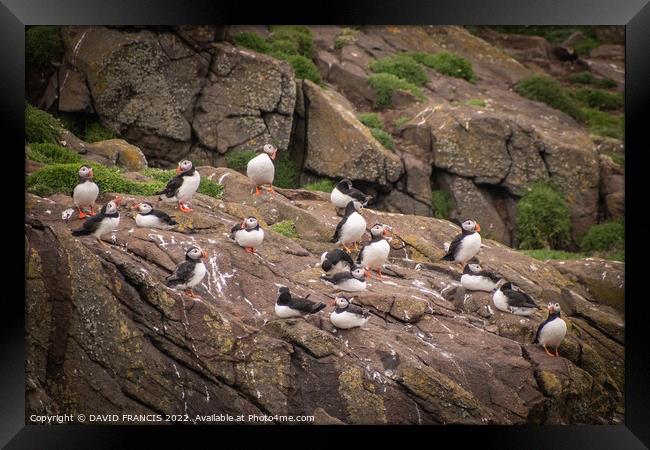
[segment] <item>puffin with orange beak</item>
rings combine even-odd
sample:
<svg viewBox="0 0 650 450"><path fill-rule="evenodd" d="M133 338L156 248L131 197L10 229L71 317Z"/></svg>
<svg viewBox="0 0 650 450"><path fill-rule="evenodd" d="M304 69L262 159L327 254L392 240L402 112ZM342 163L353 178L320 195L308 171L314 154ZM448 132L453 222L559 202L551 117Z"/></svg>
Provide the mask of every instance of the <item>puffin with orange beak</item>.
<svg viewBox="0 0 650 450"><path fill-rule="evenodd" d="M566 334L567 330L566 322L560 317L561 313L561 309L559 303L548 303L548 316L546 320L539 325L533 343L542 345L544 349L549 356L559 356L558 349ZM552 354L547 348L547 346L555 347L555 354Z"/></svg>
<svg viewBox="0 0 650 450"><path fill-rule="evenodd" d="M171 275L166 278L166 286L176 289L185 290L185 293L191 297L199 297L193 292L192 288L200 283L206 275L207 270L203 260L208 257L207 253L198 247L194 246L188 249L185 254L185 260L179 264Z"/></svg>
<svg viewBox="0 0 650 450"><path fill-rule="evenodd" d="M264 238L264 230L259 225L258 221L255 217L251 216L245 218L242 223L234 226L231 230L230 238L233 240L239 245L244 248L246 252L255 253L257 248L262 242Z"/></svg>
<svg viewBox="0 0 650 450"><path fill-rule="evenodd" d="M135 218L136 225L140 227L162 229L167 230L172 228L178 223L163 211L154 209L150 203L146 202L133 204L132 209L138 210L138 213Z"/></svg>
<svg viewBox="0 0 650 450"><path fill-rule="evenodd" d="M274 163L273 162L276 158L278 149L273 144L266 144L263 148L263 153L250 160L247 165L247 175L255 189L255 195L260 195L261 193L260 186L267 185L269 186L267 190L272 193L274 192L272 187L275 171Z"/></svg>
<svg viewBox="0 0 650 450"><path fill-rule="evenodd" d="M378 278L382 278L381 268L388 258L390 251L390 245L386 238L388 235L388 227L382 224L377 223L369 230L371 235L371 241L362 247L357 259L357 263L366 269L366 276L371 278L371 270L376 270Z"/></svg>
<svg viewBox="0 0 650 450"><path fill-rule="evenodd" d="M462 233L456 236L451 243L447 252L442 258L442 260L452 261L456 263L460 263L462 270L464 270L466 263L476 255L480 249L481 246L480 225L473 220L467 220L462 223Z"/></svg>
<svg viewBox="0 0 650 450"><path fill-rule="evenodd" d="M82 236L93 235L98 240L100 244L105 245L101 240L100 237L104 234L117 229L120 219L118 207L123 199L119 196L105 204L97 215L87 218L84 222L81 228L72 231L72 236Z"/></svg>
<svg viewBox="0 0 650 450"><path fill-rule="evenodd" d="M177 175L169 181L164 190L155 194L159 196L159 201L170 202L178 202L179 208L182 212L191 212L193 209L185 204L190 201L192 197L197 190L200 184L200 174L194 167L192 162L188 160L182 160L177 166L176 171Z"/></svg>
<svg viewBox="0 0 650 450"><path fill-rule="evenodd" d="M86 213L83 211L84 207L89 207L90 211L89 215L95 216L94 205L99 193L99 187L92 179L94 175L91 167L84 165L78 171L80 181L74 189L72 195L74 203L79 212L79 218L82 219L86 217Z"/></svg>

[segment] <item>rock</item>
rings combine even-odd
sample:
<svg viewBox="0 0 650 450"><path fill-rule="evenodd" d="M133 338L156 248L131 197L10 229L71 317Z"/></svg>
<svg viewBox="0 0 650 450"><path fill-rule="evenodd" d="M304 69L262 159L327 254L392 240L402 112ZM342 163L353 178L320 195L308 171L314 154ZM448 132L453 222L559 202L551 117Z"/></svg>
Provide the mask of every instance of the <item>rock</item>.
<svg viewBox="0 0 650 450"><path fill-rule="evenodd" d="M423 216L431 216L432 212L430 205L420 201L398 190L394 189L386 196L379 199L375 204L380 208L389 212L407 214L415 214Z"/></svg>
<svg viewBox="0 0 650 450"><path fill-rule="evenodd" d="M329 177L344 177L376 183L385 186L397 180L403 174L403 166L398 156L383 147L358 120L345 100L330 90L326 90L305 79L303 86L303 91L309 106L307 113L309 120L307 132L307 151L304 168Z"/></svg>
<svg viewBox="0 0 650 450"><path fill-rule="evenodd" d="M87 145L88 152L101 155L113 161L115 165L121 166L131 171L138 171L147 167L147 161L144 155L140 149L122 139L110 139L93 143Z"/></svg>
<svg viewBox="0 0 650 450"><path fill-rule="evenodd" d="M602 213L605 219L615 219L624 218L625 214L625 176L624 169L614 162L610 156L600 154L600 180L599 193L601 201L604 206Z"/></svg>
<svg viewBox="0 0 650 450"><path fill-rule="evenodd" d="M94 111L92 104L92 100L86 82L84 75L63 65L59 70L58 75L59 79L58 98L59 98L58 109L65 112L78 112L93 113Z"/></svg>
<svg viewBox="0 0 650 450"><path fill-rule="evenodd" d="M313 425L345 425L345 423L335 417L330 416L323 408L318 407L313 411L314 420Z"/></svg>

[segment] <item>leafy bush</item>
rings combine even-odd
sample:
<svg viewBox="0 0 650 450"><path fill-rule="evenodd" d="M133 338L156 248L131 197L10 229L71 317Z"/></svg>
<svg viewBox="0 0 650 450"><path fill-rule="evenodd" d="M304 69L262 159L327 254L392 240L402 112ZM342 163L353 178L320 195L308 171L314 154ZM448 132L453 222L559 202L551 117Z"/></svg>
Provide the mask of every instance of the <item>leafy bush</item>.
<svg viewBox="0 0 650 450"><path fill-rule="evenodd" d="M593 108L581 108L581 110L586 119L590 132L594 134L615 138L620 140L624 140L625 130L624 115L604 112Z"/></svg>
<svg viewBox="0 0 650 450"><path fill-rule="evenodd" d="M586 36L573 44L574 49L578 55L585 56L589 54L592 50L599 46L598 41L591 37Z"/></svg>
<svg viewBox="0 0 650 450"><path fill-rule="evenodd" d="M275 161L275 177L273 185L282 188L294 189L299 187L299 182L300 170L296 163L291 158L287 151L278 152L278 156Z"/></svg>
<svg viewBox="0 0 650 450"><path fill-rule="evenodd" d="M390 150L394 150L394 143L391 135L385 131L381 129L377 128L369 128L371 133L375 139L381 143L384 147Z"/></svg>
<svg viewBox="0 0 650 450"><path fill-rule="evenodd" d="M372 62L369 66L370 70L375 73L391 74L399 78L416 86L421 86L427 82L428 78L421 66L412 58L403 54L383 58Z"/></svg>
<svg viewBox="0 0 650 450"><path fill-rule="evenodd" d="M286 220L277 223L271 226L270 225L270 229L288 238L295 239L299 237L298 233L297 233L294 221L290 220Z"/></svg>
<svg viewBox="0 0 650 450"><path fill-rule="evenodd" d="M465 102L467 105L481 107L485 107L486 105L485 101L481 99L470 99Z"/></svg>
<svg viewBox="0 0 650 450"><path fill-rule="evenodd" d="M253 32L241 32L233 35L233 40L236 45L248 48L255 51L262 53L266 53L270 50L270 46L264 38Z"/></svg>
<svg viewBox="0 0 650 450"><path fill-rule="evenodd" d="M111 129L104 127L99 121L95 121L87 124L87 125L84 131L83 139L87 142L91 143L105 140L112 139L119 137L117 133Z"/></svg>
<svg viewBox="0 0 650 450"><path fill-rule="evenodd" d="M521 80L516 85L515 90L521 95L532 100L543 102L549 106L564 112L578 120L583 121L585 116L571 95L558 81L546 76L535 75Z"/></svg>
<svg viewBox="0 0 650 450"><path fill-rule="evenodd" d="M562 251L558 250L539 249L535 250L524 250L523 253L535 259L542 260L570 260L581 259L585 257L585 255L580 253Z"/></svg>
<svg viewBox="0 0 650 450"><path fill-rule="evenodd" d="M593 85L597 87L604 88L612 88L617 86L617 83L613 80L609 78L599 78L595 76L590 72L586 71L581 72L569 75L567 78L570 83L577 84L588 84Z"/></svg>
<svg viewBox="0 0 650 450"><path fill-rule="evenodd" d="M368 83L375 91L377 95L374 106L379 109L383 109L392 105L392 97L395 90L401 90L409 92L421 100L425 99L419 87L400 78L392 74L384 73L376 73L378 74L373 74L368 77Z"/></svg>
<svg viewBox="0 0 650 450"><path fill-rule="evenodd" d="M615 110L623 107L624 103L623 93L619 92L614 93L595 89L580 89L575 92L575 97L581 102L590 107L602 110Z"/></svg>
<svg viewBox="0 0 650 450"><path fill-rule="evenodd" d="M58 163L66 164L71 163L80 163L81 159L80 155L71 150L52 143L36 143L30 145L29 150L27 155L30 160L47 164Z"/></svg>
<svg viewBox="0 0 650 450"><path fill-rule="evenodd" d="M334 45L335 49L340 49L348 45L352 45L356 42L357 38L358 31L354 29L350 28L343 28L337 37L335 38Z"/></svg>
<svg viewBox="0 0 650 450"><path fill-rule="evenodd" d="M336 184L335 180L325 179L321 179L319 180L302 186L302 188L311 191L317 191L330 193L334 188Z"/></svg>
<svg viewBox="0 0 650 450"><path fill-rule="evenodd" d="M312 80L310 81L321 85L321 78L319 70L311 60L301 55L290 55L283 58L292 65L296 78Z"/></svg>
<svg viewBox="0 0 650 450"><path fill-rule="evenodd" d="M517 204L517 213L516 234L521 249L557 249L569 243L571 226L570 210L564 198L554 186L548 182L535 182Z"/></svg>
<svg viewBox="0 0 650 450"><path fill-rule="evenodd" d="M273 26L269 29L271 30L270 42L285 40L296 42L299 54L307 58L312 58L314 51L314 41L312 33L307 27L298 25L286 25L282 26Z"/></svg>
<svg viewBox="0 0 650 450"><path fill-rule="evenodd" d="M625 166L625 156L619 153L612 151L606 151L602 153L611 158L615 164L619 165L622 168L626 167Z"/></svg>
<svg viewBox="0 0 650 450"><path fill-rule="evenodd" d="M269 54L273 55L278 54L282 56L287 55L298 55L298 44L293 41L284 39L280 39L274 41L270 43L269 48Z"/></svg>
<svg viewBox="0 0 650 450"><path fill-rule="evenodd" d="M593 29L588 26L529 26L525 25L523 26L490 26L489 28L501 33L510 34L515 34L532 35L544 37L549 43L555 44L559 44L566 40L570 35L577 31L579 31L587 37L595 39L595 35Z"/></svg>
<svg viewBox="0 0 650 450"><path fill-rule="evenodd" d="M63 53L62 41L59 32L59 27L55 26L33 26L26 30L25 37L25 53L27 66L31 66L39 70L44 70L51 66L52 62L60 60Z"/></svg>
<svg viewBox="0 0 650 450"><path fill-rule="evenodd" d="M394 120L393 124L395 127L400 128L412 119L406 116L402 116Z"/></svg>
<svg viewBox="0 0 650 450"><path fill-rule="evenodd" d="M449 193L443 190L434 190L432 193L432 206L433 216L440 219L448 219L453 208L453 202L451 197Z"/></svg>
<svg viewBox="0 0 650 450"><path fill-rule="evenodd" d="M620 221L612 221L595 225L590 228L581 241L581 250L586 253L593 254L599 254L605 256L614 257L614 259L624 259L625 241L625 231L624 222Z"/></svg>
<svg viewBox="0 0 650 450"><path fill-rule="evenodd" d="M226 161L228 167L239 172L245 173L247 166L248 162L258 154L253 150L231 150L226 156Z"/></svg>
<svg viewBox="0 0 650 450"><path fill-rule="evenodd" d="M30 105L26 102L25 117L25 127L26 141L30 143L40 143L47 142L57 144L59 136L63 128L61 123L53 116L44 111Z"/></svg>
<svg viewBox="0 0 650 450"><path fill-rule="evenodd" d="M476 79L471 62L464 58L446 51L442 51L434 54L422 52L409 52L405 54L417 62L431 68L444 75L461 78L473 83Z"/></svg>
<svg viewBox="0 0 650 450"><path fill-rule="evenodd" d="M375 113L363 113L358 116L360 122L369 128L374 128L383 129L383 124L379 116Z"/></svg>
<svg viewBox="0 0 650 450"><path fill-rule="evenodd" d="M204 177L202 177L197 192L206 195L216 198L222 198L223 194L223 185L215 182ZM140 172L144 175L152 178L157 182L161 182L164 187L176 174L174 170L167 170L156 168L146 168Z"/></svg>

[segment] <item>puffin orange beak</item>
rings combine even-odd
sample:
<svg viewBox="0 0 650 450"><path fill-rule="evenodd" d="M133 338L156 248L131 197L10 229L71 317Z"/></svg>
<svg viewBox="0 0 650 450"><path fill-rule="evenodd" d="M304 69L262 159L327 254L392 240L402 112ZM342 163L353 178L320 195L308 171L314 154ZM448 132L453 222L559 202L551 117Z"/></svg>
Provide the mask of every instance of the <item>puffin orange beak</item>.
<svg viewBox="0 0 650 450"><path fill-rule="evenodd" d="M275 159L277 155L277 151L276 149L272 155L271 154L271 159L274 160L275 160Z"/></svg>
<svg viewBox="0 0 650 450"><path fill-rule="evenodd" d="M180 174L182 171L183 170L179 167L181 166L177 166L176 170L176 174Z"/></svg>
<svg viewBox="0 0 650 450"><path fill-rule="evenodd" d="M135 204L130 208L134 210L139 208L140 204L141 203L137 203Z"/></svg>
<svg viewBox="0 0 650 450"><path fill-rule="evenodd" d="M207 252L204 249L202 252L202 258L207 258L208 256Z"/></svg>
<svg viewBox="0 0 650 450"><path fill-rule="evenodd" d="M334 298L330 303L331 306L335 306L336 302L336 301Z"/></svg>
<svg viewBox="0 0 650 450"><path fill-rule="evenodd" d="M241 226L241 228L245 228L245 221L246 220L242 221Z"/></svg>
<svg viewBox="0 0 650 450"><path fill-rule="evenodd" d="M114 200L117 205L120 205L122 203L123 199L121 196L116 196Z"/></svg>
<svg viewBox="0 0 650 450"><path fill-rule="evenodd" d="M475 229L476 232L480 232L481 228L479 224L477 222Z"/></svg>
<svg viewBox="0 0 650 450"><path fill-rule="evenodd" d="M91 168L89 171L89 178L93 178L94 176L93 170Z"/></svg>

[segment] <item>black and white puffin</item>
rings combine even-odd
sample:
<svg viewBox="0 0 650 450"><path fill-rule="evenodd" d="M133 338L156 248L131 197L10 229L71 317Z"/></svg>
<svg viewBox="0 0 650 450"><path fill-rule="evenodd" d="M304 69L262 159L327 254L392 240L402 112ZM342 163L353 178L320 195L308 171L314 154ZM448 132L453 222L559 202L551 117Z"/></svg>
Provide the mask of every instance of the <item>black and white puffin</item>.
<svg viewBox="0 0 650 450"><path fill-rule="evenodd" d="M338 224L331 242L343 245L346 251L350 251L346 244L354 244L355 248L357 248L357 242L360 241L366 230L366 221L359 212L363 206L359 201L350 201L346 206L344 216Z"/></svg>
<svg viewBox="0 0 650 450"><path fill-rule="evenodd" d="M354 262L350 254L340 249L336 249L329 252L324 252L321 256L321 269L329 274L345 271L350 271L351 267L354 266Z"/></svg>
<svg viewBox="0 0 650 450"><path fill-rule="evenodd" d="M462 223L462 233L456 236L451 243L447 252L441 259L462 264L462 268L464 269L466 263L477 254L481 246L480 225L473 220L467 220Z"/></svg>
<svg viewBox="0 0 650 450"><path fill-rule="evenodd" d="M548 303L548 316L546 320L539 325L533 343L536 344L538 343L542 345L547 354L551 356L559 356L558 349L566 334L567 330L566 322L561 317L561 309L559 303ZM547 348L547 346L555 347L555 354L552 354Z"/></svg>
<svg viewBox="0 0 650 450"><path fill-rule="evenodd" d="M118 210L118 206L121 202L121 197L116 197L116 199L110 201L103 206L98 214L88 218L84 221L81 228L72 231L72 235L77 236L93 235L97 238L100 244L104 245L100 238L104 234L113 230L117 229L120 219L120 215Z"/></svg>
<svg viewBox="0 0 650 450"><path fill-rule="evenodd" d="M234 240L239 245L244 248L246 252L255 253L256 249L262 242L264 238L264 230L259 225L258 221L255 217L251 216L244 219L241 224L235 225L231 230L230 238Z"/></svg>
<svg viewBox="0 0 650 450"><path fill-rule="evenodd" d="M132 209L137 209L138 213L135 218L136 225L140 227L151 228L165 229L165 230L173 228L178 223L163 211L154 209L150 203L146 202L141 202L132 206Z"/></svg>
<svg viewBox="0 0 650 450"><path fill-rule="evenodd" d="M309 300L309 294L304 298L292 296L289 289L286 287L281 287L279 290L279 294L275 306L275 313L279 318L299 317L316 313L325 308L326 304Z"/></svg>
<svg viewBox="0 0 650 450"><path fill-rule="evenodd" d="M183 289L188 296L197 297L192 288L201 282L207 272L203 259L207 258L207 253L194 245L185 252L185 261L181 262L175 269L173 273L166 278L166 286L176 289Z"/></svg>
<svg viewBox="0 0 650 450"><path fill-rule="evenodd" d="M267 189L269 192L273 192L272 184L274 179L275 169L273 161L276 158L278 149L273 144L266 144L263 148L263 153L251 159L247 165L247 175L251 182L255 188L255 195L260 195L261 193L260 186L269 185Z"/></svg>
<svg viewBox="0 0 650 450"><path fill-rule="evenodd" d="M500 277L491 272L482 270L481 266L477 263L470 262L465 268L463 274L460 279L461 284L465 289L473 291L481 291L492 292L497 287Z"/></svg>
<svg viewBox="0 0 650 450"><path fill-rule="evenodd" d="M188 207L185 203L190 201L192 197L197 190L200 184L200 174L194 167L192 162L188 160L184 160L178 163L176 170L177 175L169 181L164 190L157 193L160 201L171 202L178 202L179 209L183 212L191 212L192 208Z"/></svg>
<svg viewBox="0 0 650 450"><path fill-rule="evenodd" d="M493 295L493 300L496 308L502 311L517 315L526 316L532 315L532 314L539 309L537 303L527 294L510 282L506 282L497 289Z"/></svg>
<svg viewBox="0 0 650 450"><path fill-rule="evenodd" d="M86 213L83 211L84 207L89 207L90 211L89 215L93 216L95 215L94 206L99 193L99 187L92 179L94 175L91 167L83 165L78 172L80 181L74 189L72 195L74 203L79 212L79 218L81 219L86 217Z"/></svg>
<svg viewBox="0 0 650 450"><path fill-rule="evenodd" d="M350 201L358 201L365 207L372 198L371 196L365 194L359 190L353 187L351 180L344 178L335 186L331 193L330 198L332 204L338 209L345 208Z"/></svg>
<svg viewBox="0 0 650 450"><path fill-rule="evenodd" d="M333 302L333 305L337 307L335 309L330 315L330 321L336 328L343 329L347 329L364 326L370 319L370 314L368 309L352 304L350 299L344 296L337 296Z"/></svg>
<svg viewBox="0 0 650 450"><path fill-rule="evenodd" d="M322 275L321 279L337 288L337 289L350 292L357 292L365 290L367 285L365 278L365 272L363 267L354 265L349 272L339 272L330 276Z"/></svg>
<svg viewBox="0 0 650 450"><path fill-rule="evenodd" d="M366 269L366 276L371 277L371 270L377 270L378 278L382 278L381 269L383 265L387 260L391 249L390 245L386 238L388 235L388 229L385 225L377 223L370 229L371 241L362 247L357 259L357 263Z"/></svg>

